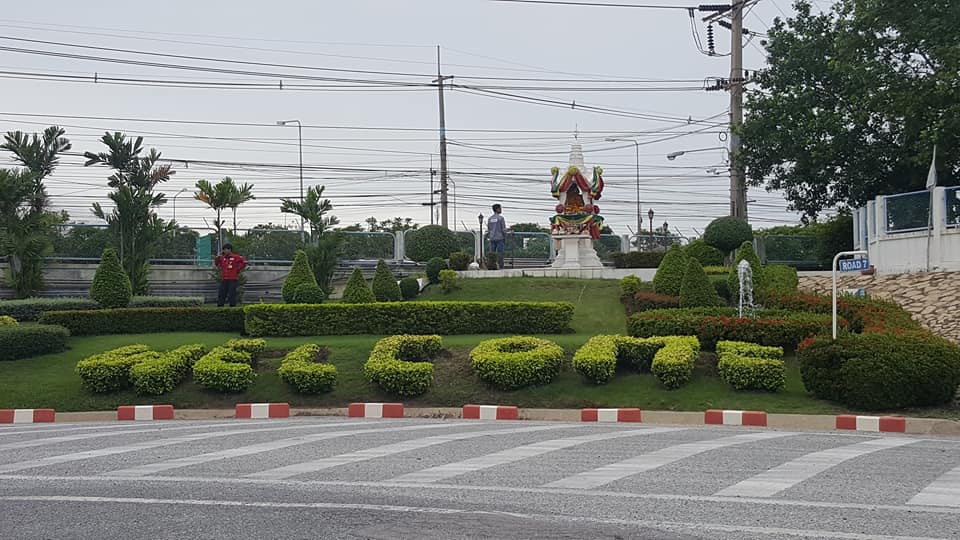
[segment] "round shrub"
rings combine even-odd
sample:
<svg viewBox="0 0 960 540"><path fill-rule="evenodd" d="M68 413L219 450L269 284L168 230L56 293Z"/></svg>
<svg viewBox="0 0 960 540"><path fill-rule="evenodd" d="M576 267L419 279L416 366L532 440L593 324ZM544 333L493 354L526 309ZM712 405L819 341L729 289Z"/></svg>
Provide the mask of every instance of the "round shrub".
<svg viewBox="0 0 960 540"><path fill-rule="evenodd" d="M679 296L684 274L687 266L687 258L682 249L678 246L673 246L666 254L660 264L653 280L654 291L660 294L672 296Z"/></svg>
<svg viewBox="0 0 960 540"><path fill-rule="evenodd" d="M384 260L380 259L378 262L372 285L372 292L377 302L397 302L402 300L402 296L401 291L396 279Z"/></svg>
<svg viewBox="0 0 960 540"><path fill-rule="evenodd" d="M751 226L743 219L730 216L714 219L706 228L703 239L706 244L720 250L724 254L728 253L735 249L743 243L749 241L753 238L753 232Z"/></svg>
<svg viewBox="0 0 960 540"><path fill-rule="evenodd" d="M372 291L365 279L360 268L355 268L345 288L342 299L344 303L358 304L375 302L376 300Z"/></svg>
<svg viewBox="0 0 960 540"><path fill-rule="evenodd" d="M19 324L17 320L13 317L4 315L0 315L0 327L5 326L18 326Z"/></svg>
<svg viewBox="0 0 960 540"><path fill-rule="evenodd" d="M440 225L431 225L409 232L406 236L406 254L412 261L423 262L435 257L446 259L459 248L455 233Z"/></svg>
<svg viewBox="0 0 960 540"><path fill-rule="evenodd" d="M718 249L708 244L703 239L699 239L693 241L685 247L685 252L687 256L698 260L702 266L719 266L723 265L724 257L724 253Z"/></svg>
<svg viewBox="0 0 960 540"><path fill-rule="evenodd" d="M474 370L481 380L501 390L513 390L548 383L559 373L564 350L558 345L548 340L532 337L522 337L518 336L483 341L471 351L470 358Z"/></svg>
<svg viewBox="0 0 960 540"><path fill-rule="evenodd" d="M439 283L439 275L441 271L448 268L447 262L444 259L437 257L428 260L426 267L426 274L431 284L435 284Z"/></svg>
<svg viewBox="0 0 960 540"><path fill-rule="evenodd" d="M442 270L440 273L440 286L441 290L444 294L448 294L460 289L459 276L455 270Z"/></svg>
<svg viewBox="0 0 960 540"><path fill-rule="evenodd" d="M294 289L293 296L293 303L300 304L322 304L326 299L326 293L317 285L309 283L301 283Z"/></svg>
<svg viewBox="0 0 960 540"><path fill-rule="evenodd" d="M296 292L299 286L303 284L311 284L316 287L319 287L314 274L312 270L306 253L302 250L297 250L294 260L289 272L282 285L281 292L282 297L285 303L296 303Z"/></svg>
<svg viewBox="0 0 960 540"><path fill-rule="evenodd" d="M704 272L700 262L694 258L689 258L682 282L679 299L680 308L705 307L718 306L722 303L715 288L711 283Z"/></svg>
<svg viewBox="0 0 960 540"><path fill-rule="evenodd" d="M105 308L122 308L128 305L133 295L131 281L124 271L117 256L116 251L111 248L106 248L103 253L91 285L90 295L99 305Z"/></svg>
<svg viewBox="0 0 960 540"><path fill-rule="evenodd" d="M406 277L400 280L399 285L402 297L405 300L411 300L417 297L420 291L420 284L418 279L414 277Z"/></svg>
<svg viewBox="0 0 960 540"><path fill-rule="evenodd" d="M468 270L470 264L473 260L472 255L461 251L460 251L449 254L449 265L451 269L459 271L464 271Z"/></svg>
<svg viewBox="0 0 960 540"><path fill-rule="evenodd" d="M326 357L326 350L317 344L305 344L289 352L282 361L277 373L282 380L300 393L308 393L317 394L331 391L337 382L337 371L335 366L323 362Z"/></svg>
<svg viewBox="0 0 960 540"><path fill-rule="evenodd" d="M385 338L377 342L364 366L364 373L371 381L376 383L388 393L401 397L413 397L425 393L433 383L433 366L431 361L442 349L442 341L439 335L398 335Z"/></svg>

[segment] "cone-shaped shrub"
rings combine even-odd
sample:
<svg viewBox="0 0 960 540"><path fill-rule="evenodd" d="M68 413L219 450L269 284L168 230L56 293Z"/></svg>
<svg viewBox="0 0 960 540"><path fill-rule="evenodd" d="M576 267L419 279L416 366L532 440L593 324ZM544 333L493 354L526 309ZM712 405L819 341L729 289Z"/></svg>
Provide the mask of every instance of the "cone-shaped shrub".
<svg viewBox="0 0 960 540"><path fill-rule="evenodd" d="M675 245L666 253L659 266L653 280L654 289L656 293L672 296L679 296L684 274L686 267L688 258L680 247Z"/></svg>
<svg viewBox="0 0 960 540"><path fill-rule="evenodd" d="M372 283L373 294L377 302L396 302L402 300L402 295L397 281L383 259L380 259Z"/></svg>
<svg viewBox="0 0 960 540"><path fill-rule="evenodd" d="M90 292L91 298L105 308L122 308L128 305L132 297L132 287L130 279L123 270L116 252L113 248L106 248L102 254L101 261L95 273Z"/></svg>
<svg viewBox="0 0 960 540"><path fill-rule="evenodd" d="M695 258L690 257L683 278L680 293L680 307L684 308L717 306L721 305L721 300L715 288L706 275L699 261Z"/></svg>
<svg viewBox="0 0 960 540"><path fill-rule="evenodd" d="M734 260L732 268L727 280L732 300L733 298L735 304L739 298L739 285L738 266L741 260L747 260L751 266L752 272L752 279L754 295L756 302L757 293L763 286L763 267L754 249L752 242L744 241L737 251Z"/></svg>
<svg viewBox="0 0 960 540"><path fill-rule="evenodd" d="M370 287L367 283L360 268L355 268L345 288L342 299L344 303L371 303L376 301L373 293Z"/></svg>
<svg viewBox="0 0 960 540"><path fill-rule="evenodd" d="M311 284L315 287L318 287L317 281L311 268L306 253L302 250L298 250L295 255L293 264L288 274L283 283L281 292L284 302L289 303L296 303L298 287L303 284Z"/></svg>

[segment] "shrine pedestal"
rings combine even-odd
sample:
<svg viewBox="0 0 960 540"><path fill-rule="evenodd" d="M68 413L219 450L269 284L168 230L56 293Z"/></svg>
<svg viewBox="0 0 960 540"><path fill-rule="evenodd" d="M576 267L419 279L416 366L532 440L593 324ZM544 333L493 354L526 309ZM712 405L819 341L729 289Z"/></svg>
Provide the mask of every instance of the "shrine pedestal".
<svg viewBox="0 0 960 540"><path fill-rule="evenodd" d="M559 251L554 262L552 263L551 268L575 269L586 268L602 268L603 265L594 248L592 239L590 235L554 235L553 238L559 245Z"/></svg>

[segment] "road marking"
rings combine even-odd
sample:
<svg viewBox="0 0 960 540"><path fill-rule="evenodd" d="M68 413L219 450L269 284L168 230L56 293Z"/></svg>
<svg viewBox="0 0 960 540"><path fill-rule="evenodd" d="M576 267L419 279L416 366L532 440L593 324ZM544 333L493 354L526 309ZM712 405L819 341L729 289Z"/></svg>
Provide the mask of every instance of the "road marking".
<svg viewBox="0 0 960 540"><path fill-rule="evenodd" d="M916 439L896 438L882 438L816 452L805 455L759 474L717 492L717 496L742 497L771 497L849 460L879 451L915 443Z"/></svg>
<svg viewBox="0 0 960 540"><path fill-rule="evenodd" d="M454 463L447 464L403 475L392 480L398 482L412 482L423 483L436 482L472 472L527 459L558 450L572 447L588 443L618 438L681 431L685 428L647 428L633 430L606 432L597 434L543 441L517 447L486 455Z"/></svg>
<svg viewBox="0 0 960 540"><path fill-rule="evenodd" d="M351 503L336 503L314 502L310 503L242 501L196 499L172 499L74 496L1 496L0 501L23 502L150 505L249 508L292 510L346 510L372 512L449 515L496 516L547 522L563 521L573 523L601 524L651 528L674 532L688 531L762 534L777 537L790 536L804 538L854 540L941 540L935 537L897 536L853 533L836 531L736 525L713 523L601 518L571 515L506 512L447 508Z"/></svg>
<svg viewBox="0 0 960 540"><path fill-rule="evenodd" d="M103 473L104 475L133 477L140 476L146 476L168 470L220 460L256 454L319 441L369 433L399 432L438 428L449 426L438 424L427 424L398 427L327 432L307 435L234 448L159 462Z"/></svg>
<svg viewBox="0 0 960 540"><path fill-rule="evenodd" d="M288 430L350 425L358 425L362 422L344 423L333 424L319 424L299 426L294 426L210 432L188 435L179 437L141 442L127 445L46 457L38 459L4 464L0 465L0 472L10 472L39 467L126 453L166 446L215 438L256 433ZM370 424L370 422L363 422L363 424Z"/></svg>
<svg viewBox="0 0 960 540"><path fill-rule="evenodd" d="M571 476L549 483L545 487L579 489L593 489L633 475L648 471L709 451L730 446L794 435L793 433L779 432L757 432L711 440L680 444L669 447Z"/></svg>
<svg viewBox="0 0 960 540"><path fill-rule="evenodd" d="M910 500L907 504L912 505L918 505L939 506L960 508L960 467L956 467L943 475L930 484Z"/></svg>
<svg viewBox="0 0 960 540"><path fill-rule="evenodd" d="M362 450L358 451L277 468L245 475L249 478L270 479L283 479L298 475L310 473L346 464L364 461L419 449L450 442L488 436L504 435L558 429L563 426L537 426L530 427L447 434L405 441Z"/></svg>

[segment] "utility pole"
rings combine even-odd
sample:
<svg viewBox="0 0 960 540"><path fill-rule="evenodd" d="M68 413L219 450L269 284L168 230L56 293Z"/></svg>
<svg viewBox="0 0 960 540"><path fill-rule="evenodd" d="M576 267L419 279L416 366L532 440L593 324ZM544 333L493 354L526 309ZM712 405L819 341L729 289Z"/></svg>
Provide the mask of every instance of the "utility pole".
<svg viewBox="0 0 960 540"><path fill-rule="evenodd" d="M431 81L438 85L439 99L439 125L440 147L440 194L441 216L441 225L445 228L449 228L448 221L448 180L447 157L445 125L444 100L444 80L453 79L453 76L442 76L441 71L440 46L438 44L437 49L437 80Z"/></svg>
<svg viewBox="0 0 960 540"><path fill-rule="evenodd" d="M735 0L732 5L731 18L731 52L730 91L730 143L729 147L730 163L730 172L731 216L747 220L745 172L739 158L741 143L739 131L743 121L743 91L744 87L743 66L743 12L744 2L740 0Z"/></svg>
<svg viewBox="0 0 960 540"><path fill-rule="evenodd" d="M433 166L433 156L431 153L430 172L430 201L429 205L430 209L430 224L433 225L435 224L434 219L435 208L434 195L434 184L435 170Z"/></svg>

